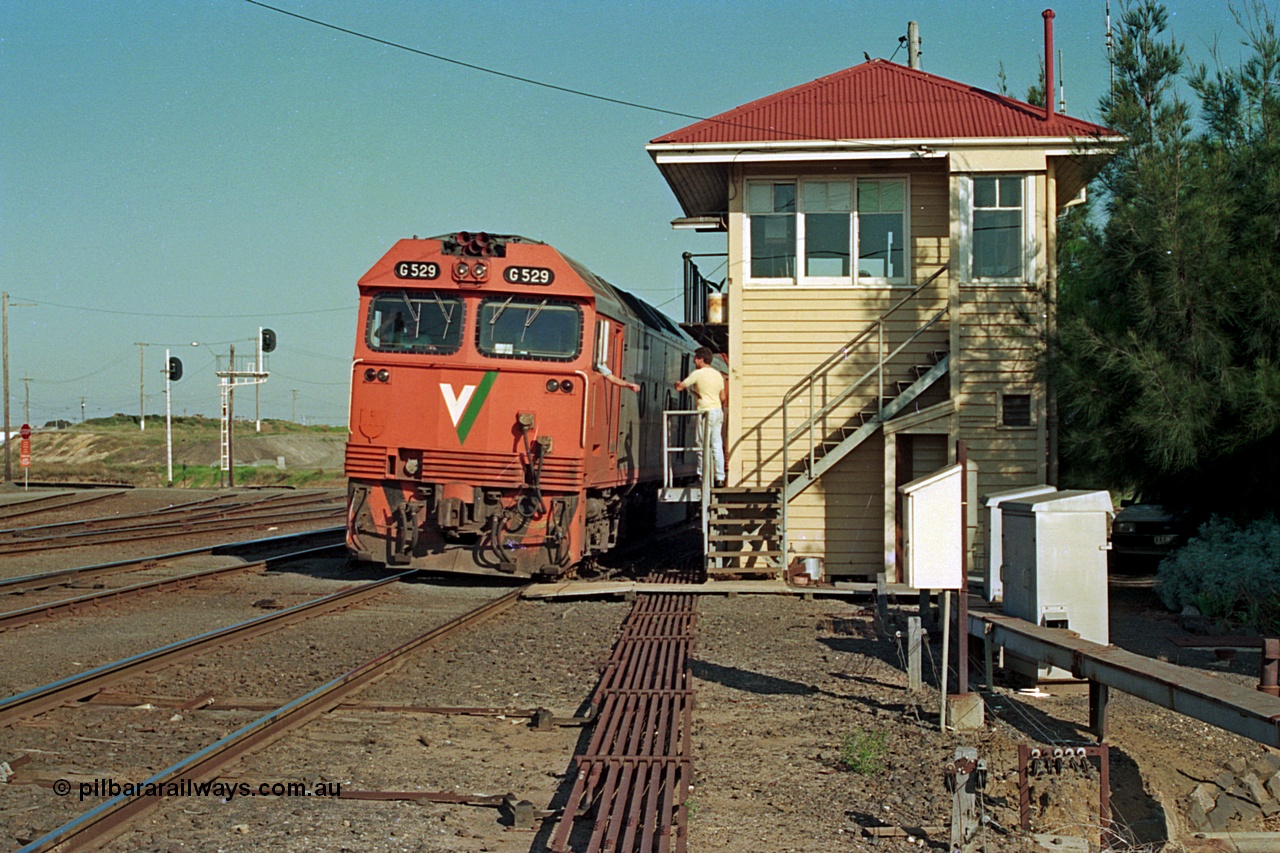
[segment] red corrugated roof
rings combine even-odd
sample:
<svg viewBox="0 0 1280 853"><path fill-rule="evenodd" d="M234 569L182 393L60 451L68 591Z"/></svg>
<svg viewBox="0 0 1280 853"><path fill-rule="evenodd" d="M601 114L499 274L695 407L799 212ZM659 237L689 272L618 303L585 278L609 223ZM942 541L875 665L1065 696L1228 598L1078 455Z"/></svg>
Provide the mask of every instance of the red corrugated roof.
<svg viewBox="0 0 1280 853"><path fill-rule="evenodd" d="M752 102L654 139L653 143L742 143L808 140L859 140L1042 137L1075 138L1116 135L1103 126L1056 113L1046 122L1043 108L881 59L875 59Z"/></svg>

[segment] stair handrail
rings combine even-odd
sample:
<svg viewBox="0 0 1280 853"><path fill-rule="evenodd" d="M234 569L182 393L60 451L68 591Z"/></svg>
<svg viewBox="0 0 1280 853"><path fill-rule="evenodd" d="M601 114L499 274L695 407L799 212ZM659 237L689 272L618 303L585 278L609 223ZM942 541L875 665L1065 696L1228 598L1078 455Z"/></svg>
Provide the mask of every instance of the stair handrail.
<svg viewBox="0 0 1280 853"><path fill-rule="evenodd" d="M950 267L946 265L940 267L923 282L874 320L804 377L803 377L784 394L784 403L791 399L795 394L805 386L812 383L816 377L824 373L838 361L842 361L855 348L862 343L874 332L881 328L885 320L941 276Z"/></svg>
<svg viewBox="0 0 1280 853"><path fill-rule="evenodd" d="M846 400L873 375L878 375L880 382L878 392L878 408L884 408L883 377L882 369L910 344L948 313L949 307L943 307L917 329L891 352L880 357L875 365L870 368L816 412L813 411L813 401L810 399L810 415L795 431L786 435L788 442L800 436L806 429L812 432L814 424L828 415ZM784 433L786 428L784 411Z"/></svg>
<svg viewBox="0 0 1280 853"><path fill-rule="evenodd" d="M873 321L852 339L789 389L784 395L782 403L784 473L788 471L787 446L806 429L810 432L809 453L812 458L814 445L812 433L814 425L846 400L874 374L879 380L877 395L879 407L883 408L884 390L884 366L948 312L948 308L944 307L920 327L891 353L884 354L884 326L887 319L940 276L949 267L943 266ZM841 362L856 348L870 338L873 333L877 338L877 363L815 413L814 408L814 389L818 378L825 376L836 363ZM808 417L793 433L788 428L788 405L806 389L809 393Z"/></svg>

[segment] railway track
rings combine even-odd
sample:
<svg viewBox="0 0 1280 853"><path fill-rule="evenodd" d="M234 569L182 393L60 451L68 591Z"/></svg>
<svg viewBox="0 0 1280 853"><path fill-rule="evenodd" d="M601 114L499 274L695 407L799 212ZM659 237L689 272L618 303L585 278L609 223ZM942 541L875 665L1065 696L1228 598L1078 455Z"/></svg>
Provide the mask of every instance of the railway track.
<svg viewBox="0 0 1280 853"><path fill-rule="evenodd" d="M346 513L343 499L331 491L296 495L275 495L231 502L221 501L217 498L177 505L153 512L0 530L0 556L58 549L164 539L269 525L278 526L340 518Z"/></svg>
<svg viewBox="0 0 1280 853"><path fill-rule="evenodd" d="M273 551L281 546L289 547L316 538L339 540L343 534L345 527L327 527L302 532L251 540L237 541L161 554L39 573L0 580L0 595L20 595L57 586L71 586L97 580L103 577L126 572L152 569L181 558L199 555L212 555L249 556L260 550Z"/></svg>
<svg viewBox="0 0 1280 853"><path fill-rule="evenodd" d="M128 490L116 489L86 494L69 494L61 493L50 495L38 496L15 502L0 508L0 523L10 519L59 510L74 506L82 506L123 494Z"/></svg>
<svg viewBox="0 0 1280 853"><path fill-rule="evenodd" d="M405 657L422 647L494 615L515 604L521 590L515 589L366 661L183 758L145 780L144 784L162 788L213 779L224 766L281 738L338 705L399 665ZM120 794L19 848L24 853L52 850L97 849L143 813L161 803L163 798ZM69 689L47 685L39 690L46 695L27 706L24 713L34 713L33 708L48 709L74 695L84 695L85 683ZM367 595L414 572L407 572L359 588L348 595ZM127 662L127 668L155 666L157 658L147 662ZM0 723L14 707L11 703L0 704ZM192 654L188 649L165 654L171 663L173 654ZM311 604L330 608L335 604L315 602ZM239 635L244 636L242 626L237 626ZM285 611L272 617L284 617ZM57 693L61 698L50 702Z"/></svg>
<svg viewBox="0 0 1280 853"><path fill-rule="evenodd" d="M148 593L167 591L190 587L202 582L245 572L264 570L309 557L345 553L341 535L344 528L330 528L325 531L327 538L337 540L324 545L304 548L250 562L237 562L98 590L80 595L32 605L0 613L0 631L65 615L80 614L86 609ZM131 567L155 569L156 560L130 561L125 565L93 566L47 574L64 576L58 579L18 578L12 586L25 592L47 589L52 586L64 586L109 572L128 571ZM314 532L287 538L302 540L313 538ZM0 591L4 591L4 585L0 584Z"/></svg>
<svg viewBox="0 0 1280 853"><path fill-rule="evenodd" d="M349 607L416 573L412 569L377 581L351 587L318 599L178 641L67 677L0 700L0 725L7 725L17 719L42 713L67 702L75 702L136 675L178 662L208 649L251 638L309 617L340 608Z"/></svg>

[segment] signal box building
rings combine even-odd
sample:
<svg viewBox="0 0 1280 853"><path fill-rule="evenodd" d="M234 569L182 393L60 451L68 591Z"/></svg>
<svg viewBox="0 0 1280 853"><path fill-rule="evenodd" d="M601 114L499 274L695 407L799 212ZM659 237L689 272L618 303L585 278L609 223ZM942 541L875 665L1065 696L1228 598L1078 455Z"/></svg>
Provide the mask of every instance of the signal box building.
<svg viewBox="0 0 1280 853"><path fill-rule="evenodd" d="M854 579L885 572L890 581L902 581L901 486L954 462L958 439L965 443L978 495L1055 480L1054 416L1037 365L1055 301L1056 222L1119 140L1104 127L885 60L871 61L758 100L655 139L647 148L685 214L672 225L727 233L727 267L724 316L694 316L703 334L726 345L731 398L725 422L730 487L751 500L773 501L776 519L712 537L726 554L708 568L776 568L802 557L823 557L828 579ZM707 284L686 256L686 286Z"/></svg>

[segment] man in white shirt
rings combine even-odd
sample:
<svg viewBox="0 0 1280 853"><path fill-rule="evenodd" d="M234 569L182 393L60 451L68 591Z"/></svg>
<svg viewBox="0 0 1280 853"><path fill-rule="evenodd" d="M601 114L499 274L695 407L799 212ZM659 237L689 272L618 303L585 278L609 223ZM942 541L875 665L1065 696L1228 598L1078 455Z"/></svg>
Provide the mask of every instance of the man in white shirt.
<svg viewBox="0 0 1280 853"><path fill-rule="evenodd" d="M702 448L704 444L702 428L710 429L710 441L715 470L715 485L724 486L726 474L722 429L723 421L723 404L728 400L724 376L710 364L714 356L708 347L699 347L694 354L695 370L683 380L675 384L677 391L692 390L696 397L696 410L707 414L699 418L698 449L697 457L700 477L703 470Z"/></svg>

